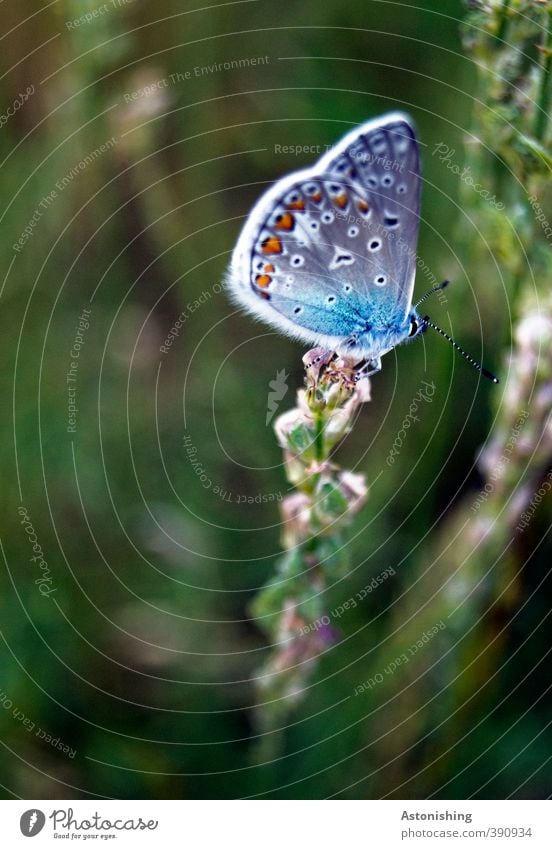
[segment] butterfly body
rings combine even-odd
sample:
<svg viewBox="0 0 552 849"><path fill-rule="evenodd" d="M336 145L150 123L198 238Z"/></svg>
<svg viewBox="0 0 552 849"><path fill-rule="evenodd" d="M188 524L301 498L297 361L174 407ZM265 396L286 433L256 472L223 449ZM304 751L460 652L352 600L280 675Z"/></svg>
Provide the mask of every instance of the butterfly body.
<svg viewBox="0 0 552 849"><path fill-rule="evenodd" d="M311 168L300 170L280 180L261 197L248 218L234 251L228 278L233 298L250 313L294 338L377 363L383 354L426 328L412 305L420 203L420 172L418 146L410 119L401 113L391 113L354 129Z"/></svg>

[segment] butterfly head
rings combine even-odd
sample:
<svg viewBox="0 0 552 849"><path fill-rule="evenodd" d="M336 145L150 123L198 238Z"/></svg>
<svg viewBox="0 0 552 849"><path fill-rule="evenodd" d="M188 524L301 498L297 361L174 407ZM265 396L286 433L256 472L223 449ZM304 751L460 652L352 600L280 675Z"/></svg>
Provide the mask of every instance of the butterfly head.
<svg viewBox="0 0 552 849"><path fill-rule="evenodd" d="M413 339L426 331L428 327L428 324L426 318L421 318L415 310L412 310L408 317L408 327L407 340Z"/></svg>

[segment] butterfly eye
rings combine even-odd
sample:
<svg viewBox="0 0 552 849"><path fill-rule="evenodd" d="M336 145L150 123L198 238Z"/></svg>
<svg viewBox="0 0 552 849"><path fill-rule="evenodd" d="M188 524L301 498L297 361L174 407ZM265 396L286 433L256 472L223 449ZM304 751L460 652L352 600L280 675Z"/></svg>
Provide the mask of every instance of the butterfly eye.
<svg viewBox="0 0 552 849"><path fill-rule="evenodd" d="M418 321L414 318L412 317L410 320L410 326L408 334L408 337L412 337L416 335L417 334L419 329L419 325Z"/></svg>

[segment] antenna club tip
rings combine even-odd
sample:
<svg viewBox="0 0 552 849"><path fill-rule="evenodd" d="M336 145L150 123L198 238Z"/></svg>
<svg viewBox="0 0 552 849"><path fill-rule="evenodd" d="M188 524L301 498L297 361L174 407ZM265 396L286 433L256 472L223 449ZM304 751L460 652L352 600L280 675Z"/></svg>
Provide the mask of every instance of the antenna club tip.
<svg viewBox="0 0 552 849"><path fill-rule="evenodd" d="M483 375L494 383L495 385L500 383L500 381L498 377L497 377L492 373L483 367L481 370Z"/></svg>

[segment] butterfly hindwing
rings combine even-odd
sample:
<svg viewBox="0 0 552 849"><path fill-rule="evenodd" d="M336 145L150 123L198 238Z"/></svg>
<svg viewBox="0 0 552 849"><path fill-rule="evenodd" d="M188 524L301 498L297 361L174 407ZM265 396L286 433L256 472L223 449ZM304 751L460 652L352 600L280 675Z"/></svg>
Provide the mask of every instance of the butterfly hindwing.
<svg viewBox="0 0 552 849"><path fill-rule="evenodd" d="M252 251L252 287L285 317L310 330L325 335L340 337L359 331L364 323L362 308L365 301L364 281L368 275L383 273L383 261L368 253L362 241L362 226L348 224L347 217L364 217L368 212L369 206L364 194L339 180L322 175L294 184L266 220Z"/></svg>

